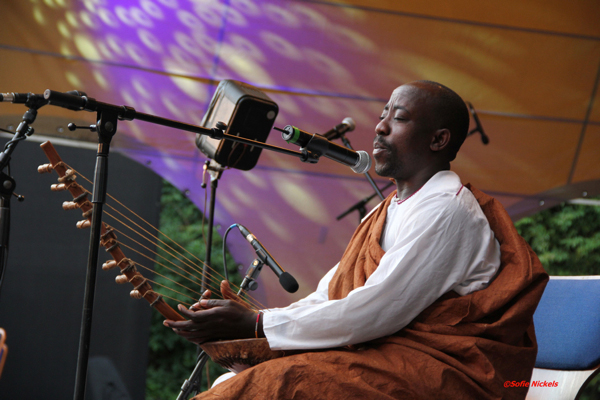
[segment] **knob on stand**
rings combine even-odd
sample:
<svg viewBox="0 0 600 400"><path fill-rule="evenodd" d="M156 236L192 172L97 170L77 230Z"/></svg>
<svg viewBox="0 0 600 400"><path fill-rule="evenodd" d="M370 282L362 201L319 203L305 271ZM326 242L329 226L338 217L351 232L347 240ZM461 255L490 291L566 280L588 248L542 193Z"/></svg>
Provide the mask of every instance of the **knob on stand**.
<svg viewBox="0 0 600 400"><path fill-rule="evenodd" d="M97 130L97 129L96 125L84 126L78 126L73 123L69 123L67 126L67 127L70 131L74 131L78 129L82 129L89 130L92 132L96 132Z"/></svg>

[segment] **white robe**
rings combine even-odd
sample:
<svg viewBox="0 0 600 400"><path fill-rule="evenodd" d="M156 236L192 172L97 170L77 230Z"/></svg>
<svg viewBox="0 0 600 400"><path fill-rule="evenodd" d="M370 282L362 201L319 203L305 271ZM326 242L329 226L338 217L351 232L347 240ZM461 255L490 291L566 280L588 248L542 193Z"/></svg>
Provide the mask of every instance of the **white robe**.
<svg viewBox="0 0 600 400"><path fill-rule="evenodd" d="M395 333L404 327L427 307L444 294L452 290L461 295L485 288L494 277L500 265L500 247L478 203L470 191L463 187L458 176L450 171L442 171L433 176L420 190L403 202L391 201L380 245L385 252L377 269L362 286L351 291L347 297L339 300L328 300L328 287L337 265L322 278L315 292L287 307L264 310L263 329L271 349L315 349L330 348L360 343Z"/></svg>

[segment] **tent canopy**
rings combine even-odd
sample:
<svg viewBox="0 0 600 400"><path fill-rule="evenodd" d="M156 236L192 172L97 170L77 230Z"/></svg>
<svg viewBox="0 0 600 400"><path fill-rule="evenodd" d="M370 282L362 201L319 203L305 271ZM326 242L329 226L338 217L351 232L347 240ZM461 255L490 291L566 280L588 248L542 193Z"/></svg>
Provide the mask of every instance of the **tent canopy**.
<svg viewBox="0 0 600 400"><path fill-rule="evenodd" d="M0 26L0 92L31 92L81 90L101 102L134 107L137 111L199 125L218 83L225 78L244 81L261 89L280 106L275 126L295 125L308 132L323 133L349 116L356 121L356 131L347 134L354 148L371 152L375 124L392 90L405 82L422 79L437 81L454 89L474 106L491 143L484 145L476 133L468 138L452 167L464 180L499 199L515 219L569 198L600 195L600 92L600 3L596 1L524 0L399 2L384 0L317 1L269 0L141 0L134 2L111 0L7 0L0 5L4 21ZM263 274L267 305L282 305L313 290L319 277L338 261L359 219L356 212L338 221L335 217L374 192L364 177L327 159L308 165L293 157L263 150L258 165L250 171L226 170L219 183L215 219L223 228L237 222L249 228L302 286L293 297L283 294L274 277ZM205 158L195 146L195 134L138 121L120 122L111 148L144 164L188 194L201 210L204 206L205 191L200 186ZM96 115L48 106L41 109L35 127L37 134L67 135L66 124L93 124ZM25 110L22 106L5 104L0 109L0 128L15 128ZM228 242L237 261L247 266L254 257L251 248L238 237ZM272 131L266 143L297 150L284 142L278 132ZM94 134L77 132L80 139L95 140ZM143 183L132 183L132 190L144 190ZM376 176L379 187L388 182Z"/></svg>

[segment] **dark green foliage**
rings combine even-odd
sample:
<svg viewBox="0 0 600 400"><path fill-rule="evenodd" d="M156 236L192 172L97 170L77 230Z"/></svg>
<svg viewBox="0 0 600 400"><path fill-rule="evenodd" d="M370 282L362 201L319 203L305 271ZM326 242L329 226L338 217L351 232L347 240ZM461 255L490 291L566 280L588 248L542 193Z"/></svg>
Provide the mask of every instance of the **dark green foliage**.
<svg viewBox="0 0 600 400"><path fill-rule="evenodd" d="M519 232L531 246L539 257L547 272L551 275L600 275L600 206L587 206L564 203L558 206L522 219L515 224ZM591 400L600 398L600 374L590 382L584 389L580 400Z"/></svg>
<svg viewBox="0 0 600 400"><path fill-rule="evenodd" d="M598 374L585 386L581 395L580 400L596 400L600 398L600 374Z"/></svg>
<svg viewBox="0 0 600 400"><path fill-rule="evenodd" d="M515 224L519 232L531 246L550 275L600 275L600 206L586 206L564 203L558 206L522 219Z"/></svg>
<svg viewBox="0 0 600 400"><path fill-rule="evenodd" d="M179 393L182 383L189 377L196 363L197 346L181 338L162 324L164 318L157 312L153 312L149 348L149 365L147 371L146 400L174 400ZM203 264L194 257L204 260L206 255L205 238L207 230L207 222L202 223L202 214L195 205L173 186L164 182L161 200L160 230L163 234L160 239L177 250L178 253L184 254L185 258L178 256L176 260L169 253L175 253L160 243L159 255L171 260L178 266L186 266L191 262L201 271ZM174 273L165 267L177 270L172 264L158 256L155 271L188 287L195 286L192 282ZM223 274L222 239L214 228L211 264L219 273ZM233 259L228 255L229 274L231 280L238 284L240 280ZM226 371L209 360L209 368L211 381ZM186 303L190 304L195 301L181 295L154 288L158 291ZM157 275L155 281L182 291L181 287ZM206 369L202 374L203 390L206 390ZM174 243L178 243L195 256L193 256L177 247ZM191 295L195 299L199 298L200 287L194 289L199 293ZM174 309L177 303L166 300ZM200 273L194 273L200 283ZM218 277L217 282L223 278Z"/></svg>

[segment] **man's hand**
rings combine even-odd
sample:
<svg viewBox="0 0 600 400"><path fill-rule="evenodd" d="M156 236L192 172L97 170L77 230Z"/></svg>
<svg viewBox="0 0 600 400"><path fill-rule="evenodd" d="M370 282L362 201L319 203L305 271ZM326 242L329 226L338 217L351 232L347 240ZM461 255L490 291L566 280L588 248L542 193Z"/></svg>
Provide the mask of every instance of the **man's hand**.
<svg viewBox="0 0 600 400"><path fill-rule="evenodd" d="M189 310L182 305L177 306L183 317L189 319L186 321L179 321L165 320L163 324L168 327L173 328L174 332L192 342L198 344L219 339L238 339L255 337L255 328L257 313L248 308L233 292L227 282L221 282L221 291L225 300L218 300L210 299L211 292L207 290L202 296L199 302L191 306Z"/></svg>

